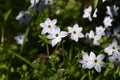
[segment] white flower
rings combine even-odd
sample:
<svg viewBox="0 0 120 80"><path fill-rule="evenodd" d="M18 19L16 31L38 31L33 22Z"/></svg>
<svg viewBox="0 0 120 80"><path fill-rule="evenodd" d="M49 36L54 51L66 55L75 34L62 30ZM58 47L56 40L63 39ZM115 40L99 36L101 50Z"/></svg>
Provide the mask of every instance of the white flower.
<svg viewBox="0 0 120 80"><path fill-rule="evenodd" d="M113 17L113 15L117 16L118 14L119 7L118 7L116 5L110 6L112 7L108 6L106 7L107 9L106 15L107 14L111 17Z"/></svg>
<svg viewBox="0 0 120 80"><path fill-rule="evenodd" d="M99 54L96 58L96 55L92 52L90 52L90 57L91 61L90 59L91 65L90 69L91 68L94 67L97 72L101 72L101 67L105 67L106 65L102 60L104 59L105 55L103 54Z"/></svg>
<svg viewBox="0 0 120 80"><path fill-rule="evenodd" d="M111 17L113 17L110 6L106 6L107 9L106 14L107 14Z"/></svg>
<svg viewBox="0 0 120 80"><path fill-rule="evenodd" d="M104 28L101 26L97 27L96 28L96 35L101 35L101 36L105 35L105 28Z"/></svg>
<svg viewBox="0 0 120 80"><path fill-rule="evenodd" d="M110 62L111 61L112 62L116 65L120 65L120 52L113 51L112 54L113 55L108 58Z"/></svg>
<svg viewBox="0 0 120 80"><path fill-rule="evenodd" d="M26 23L24 24L29 24L30 20L31 22L32 17L33 16L31 16L29 11L25 11L24 13L24 11L20 11L17 17L16 16L16 20L18 20L20 24Z"/></svg>
<svg viewBox="0 0 120 80"><path fill-rule="evenodd" d="M80 32L82 31L82 27L79 27L78 23L77 25L76 23L73 27L72 29L72 27L68 27L68 33L72 34L71 35L71 39L76 41L77 43L79 38L83 38L85 36Z"/></svg>
<svg viewBox="0 0 120 80"><path fill-rule="evenodd" d="M52 5L53 4L53 0L45 0L45 5Z"/></svg>
<svg viewBox="0 0 120 80"><path fill-rule="evenodd" d="M82 64L82 68L85 69L89 67L89 65L92 65L88 62L90 61L89 55L85 52L84 51L82 52L83 60L79 60L79 64L80 62Z"/></svg>
<svg viewBox="0 0 120 80"><path fill-rule="evenodd" d="M92 20L91 16L92 10L92 6L87 7L89 8L84 9L83 19L84 18L88 18L91 22Z"/></svg>
<svg viewBox="0 0 120 80"><path fill-rule="evenodd" d="M63 39L62 38L66 37L68 34L68 33L64 31L60 31L60 28L58 27L54 27L56 28L53 28L50 30L48 35L47 36L48 39L52 39L52 47L53 47L59 42Z"/></svg>
<svg viewBox="0 0 120 80"><path fill-rule="evenodd" d="M94 45L99 45L101 44L97 41L101 38L101 35L95 35L95 34L92 30L88 33L86 33L86 37L87 37L91 40L92 40Z"/></svg>
<svg viewBox="0 0 120 80"><path fill-rule="evenodd" d="M23 43L24 38L24 34L19 34L13 38L16 40L17 44L22 45ZM25 40L28 41L28 39Z"/></svg>
<svg viewBox="0 0 120 80"><path fill-rule="evenodd" d="M104 50L105 53L108 53L108 55L112 55L113 50L114 51L116 51L120 50L120 46L118 45L117 40L114 39L111 44L108 45Z"/></svg>
<svg viewBox="0 0 120 80"><path fill-rule="evenodd" d="M107 0L102 0L102 2L105 2Z"/></svg>
<svg viewBox="0 0 120 80"><path fill-rule="evenodd" d="M105 28L109 28L107 27L112 26L112 22L113 20L114 19L110 18L110 16L106 17L105 17L103 21Z"/></svg>
<svg viewBox="0 0 120 80"><path fill-rule="evenodd" d="M114 36L116 36L119 40L120 38L120 26L118 26L118 27L114 29Z"/></svg>
<svg viewBox="0 0 120 80"><path fill-rule="evenodd" d="M87 7L89 8L84 9L83 19L84 18L88 18L91 22L92 20L92 16L91 18L92 10L92 6ZM97 10L96 8L93 14L93 17L97 17L97 13L96 15L97 11Z"/></svg>
<svg viewBox="0 0 120 80"><path fill-rule="evenodd" d="M87 53L83 52L82 55L83 53L83 60L81 60L78 62L82 64L82 68L84 69L89 68L87 69L92 69L94 67L97 72L101 72L101 67L105 67L107 65L101 60L103 60L105 56L103 54L99 54L96 58L96 55L92 52L90 52L90 57Z"/></svg>
<svg viewBox="0 0 120 80"><path fill-rule="evenodd" d="M43 29L41 33L44 34L49 33L49 32L52 28L56 27L57 19L50 20L48 17L44 23L40 23L40 25Z"/></svg>
<svg viewBox="0 0 120 80"><path fill-rule="evenodd" d="M31 7L28 7L34 11L36 11L37 7L36 5L39 3L39 0L30 0L31 5L29 6Z"/></svg>

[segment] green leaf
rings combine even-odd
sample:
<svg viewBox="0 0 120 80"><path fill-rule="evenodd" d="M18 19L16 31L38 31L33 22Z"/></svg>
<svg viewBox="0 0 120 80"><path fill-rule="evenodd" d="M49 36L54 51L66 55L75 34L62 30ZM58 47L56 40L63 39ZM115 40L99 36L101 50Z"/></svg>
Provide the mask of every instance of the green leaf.
<svg viewBox="0 0 120 80"><path fill-rule="evenodd" d="M24 37L22 47L21 45L20 55L22 52L26 41L30 28L29 26L26 30Z"/></svg>
<svg viewBox="0 0 120 80"><path fill-rule="evenodd" d="M96 8L98 4L98 0L94 0L94 10Z"/></svg>
<svg viewBox="0 0 120 80"><path fill-rule="evenodd" d="M5 23L11 13L12 11L12 9L9 9L7 13L6 12L4 19L4 21Z"/></svg>
<svg viewBox="0 0 120 80"><path fill-rule="evenodd" d="M33 64L29 61L23 57L16 53L10 50L9 49L9 53L11 53L15 56L19 58L19 59L23 61L33 68L37 69L36 68L38 67L34 66L34 64Z"/></svg>

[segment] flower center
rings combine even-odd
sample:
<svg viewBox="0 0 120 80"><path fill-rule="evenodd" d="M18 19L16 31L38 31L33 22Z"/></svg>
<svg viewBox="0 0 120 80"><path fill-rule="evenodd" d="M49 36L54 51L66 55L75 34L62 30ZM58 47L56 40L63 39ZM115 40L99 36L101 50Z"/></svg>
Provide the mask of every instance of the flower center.
<svg viewBox="0 0 120 80"><path fill-rule="evenodd" d="M96 64L98 60L96 59L94 61Z"/></svg>
<svg viewBox="0 0 120 80"><path fill-rule="evenodd" d="M51 25L48 25L48 28L51 28Z"/></svg>
<svg viewBox="0 0 120 80"><path fill-rule="evenodd" d="M57 34L54 36L58 37L60 35Z"/></svg>
<svg viewBox="0 0 120 80"><path fill-rule="evenodd" d="M119 61L118 57L117 59L116 57L116 61Z"/></svg>
<svg viewBox="0 0 120 80"><path fill-rule="evenodd" d="M120 31L116 34L119 34L120 36Z"/></svg>
<svg viewBox="0 0 120 80"><path fill-rule="evenodd" d="M112 49L115 50L115 47L113 45Z"/></svg>
<svg viewBox="0 0 120 80"><path fill-rule="evenodd" d="M73 31L73 34L76 34L76 31Z"/></svg>

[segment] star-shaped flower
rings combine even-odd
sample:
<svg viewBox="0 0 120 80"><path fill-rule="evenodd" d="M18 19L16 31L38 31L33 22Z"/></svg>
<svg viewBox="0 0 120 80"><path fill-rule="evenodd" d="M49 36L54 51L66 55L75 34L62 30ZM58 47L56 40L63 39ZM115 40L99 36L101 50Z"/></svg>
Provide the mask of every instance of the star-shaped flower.
<svg viewBox="0 0 120 80"><path fill-rule="evenodd" d="M99 54L97 57L94 53L94 52L91 51L90 54L90 56L86 53L84 51L83 56L83 60L81 60L78 62L82 64L82 68L84 69L89 68L87 69L92 69L94 67L97 72L101 72L101 67L105 67L107 65L101 60L103 60L105 56L103 55L105 54Z"/></svg>
<svg viewBox="0 0 120 80"><path fill-rule="evenodd" d="M40 23L40 26L43 28L41 33L44 34L49 33L49 32L52 28L56 27L57 19L50 20L48 17L44 23Z"/></svg>
<svg viewBox="0 0 120 80"><path fill-rule="evenodd" d="M17 17L16 16L16 20L18 20L20 24L23 24L24 23L28 25L32 18L32 16L31 16L29 11L25 11L24 13L24 11L20 11Z"/></svg>
<svg viewBox="0 0 120 80"><path fill-rule="evenodd" d="M16 40L16 41L18 45L22 45L23 43L24 38L24 34L18 34L18 35L13 38ZM25 40L28 41L28 39Z"/></svg>
<svg viewBox="0 0 120 80"><path fill-rule="evenodd" d="M72 34L71 35L71 39L76 41L77 43L79 38L83 38L85 36L80 32L82 31L82 27L79 27L78 23L77 25L76 23L73 27L72 29L72 27L68 27L68 33Z"/></svg>
<svg viewBox="0 0 120 80"><path fill-rule="evenodd" d="M111 44L108 45L104 50L104 52L108 53L108 55L112 55L113 50L114 51L116 51L120 50L120 46L118 45L117 40L114 39Z"/></svg>
<svg viewBox="0 0 120 80"><path fill-rule="evenodd" d="M91 61L90 59L91 65L90 69L91 68L93 68L94 67L97 72L101 72L101 67L105 67L106 65L102 60L104 59L105 55L103 54L99 54L96 58L96 55L92 52L90 52L90 57Z"/></svg>
<svg viewBox="0 0 120 80"><path fill-rule="evenodd" d="M97 27L96 28L96 35L101 35L101 36L105 35L105 28L104 28L101 26Z"/></svg>
<svg viewBox="0 0 120 80"><path fill-rule="evenodd" d="M37 7L36 5L39 3L39 0L30 0L31 5L29 6L31 7L28 7L34 11L36 11Z"/></svg>
<svg viewBox="0 0 120 80"><path fill-rule="evenodd" d="M114 36L116 36L119 40L120 38L120 26L118 26L118 27L114 29Z"/></svg>
<svg viewBox="0 0 120 80"><path fill-rule="evenodd" d="M105 17L103 21L105 28L109 28L107 27L112 26L112 23L113 19L109 16L107 17Z"/></svg>
<svg viewBox="0 0 120 80"><path fill-rule="evenodd" d="M53 47L59 42L63 39L62 38L66 37L68 34L66 31L60 31L60 28L58 27L54 27L56 28L53 28L50 30L48 35L47 36L48 39L52 39L52 47Z"/></svg>
<svg viewBox="0 0 120 80"><path fill-rule="evenodd" d="M92 6L90 6L88 8L84 9L84 14L83 14L83 18L88 18L90 21L92 21L92 17L97 17L97 14L96 14L97 13L97 8L95 10L93 14L93 16L92 16ZM92 17L91 16L92 16Z"/></svg>
<svg viewBox="0 0 120 80"><path fill-rule="evenodd" d="M98 46L99 45L101 44L97 41L101 38L101 35L95 35L94 31L92 30L88 33L86 33L86 37L94 42L93 43L93 44Z"/></svg>
<svg viewBox="0 0 120 80"><path fill-rule="evenodd" d="M115 65L119 65L120 67L120 52L113 51L111 56L107 59L110 59L108 60L114 63Z"/></svg>

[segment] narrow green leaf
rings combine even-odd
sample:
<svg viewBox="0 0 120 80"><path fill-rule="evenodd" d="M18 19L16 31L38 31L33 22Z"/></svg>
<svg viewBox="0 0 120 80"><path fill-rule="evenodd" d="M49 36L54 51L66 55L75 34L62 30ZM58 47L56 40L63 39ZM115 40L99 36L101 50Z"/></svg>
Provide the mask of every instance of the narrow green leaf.
<svg viewBox="0 0 120 80"><path fill-rule="evenodd" d="M26 30L24 37L23 43L21 47L20 54L22 53L26 40L30 29L30 28L29 26Z"/></svg>
<svg viewBox="0 0 120 80"><path fill-rule="evenodd" d="M14 55L14 56L18 57L18 58L26 63L33 68L37 69L36 68L38 67L34 66L34 64L33 64L29 61L23 57L14 52L10 50L8 51Z"/></svg>
<svg viewBox="0 0 120 80"><path fill-rule="evenodd" d="M9 9L7 13L5 14L4 18L4 22L7 20L12 11L12 9Z"/></svg>
<svg viewBox="0 0 120 80"><path fill-rule="evenodd" d="M96 8L98 4L98 0L94 0L94 10Z"/></svg>

